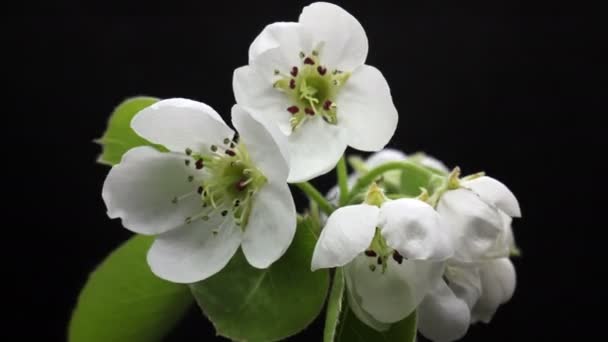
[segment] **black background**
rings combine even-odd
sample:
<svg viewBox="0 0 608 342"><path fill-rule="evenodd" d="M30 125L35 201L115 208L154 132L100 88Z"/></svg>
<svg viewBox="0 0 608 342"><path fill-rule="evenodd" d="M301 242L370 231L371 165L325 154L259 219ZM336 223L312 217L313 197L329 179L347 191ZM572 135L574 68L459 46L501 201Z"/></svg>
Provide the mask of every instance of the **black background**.
<svg viewBox="0 0 608 342"><path fill-rule="evenodd" d="M400 116L399 127L390 145L408 152L425 151L468 173L482 170L507 184L520 200L524 217L514 223L515 235L525 257L515 260L519 280L514 298L500 309L490 325L475 325L464 340L468 341L589 340L602 336L601 313L593 311L605 302L603 232L607 227L602 215L606 138L601 116L605 115L606 81L596 82L606 60L592 50L606 44L605 35L595 21L568 5L558 8L556 3L495 2L490 6L443 5L428 1L414 1L401 6L375 1L341 4L364 24L371 46L367 63L379 68L389 82ZM100 148L91 141L102 134L110 111L124 98L136 95L193 98L207 103L227 116L234 101L231 86L233 69L247 63L247 47L266 24L277 21L296 21L303 4L291 1L226 3L221 9L202 2L165 8L146 4L122 4L108 11L108 4L54 3L37 12L24 3L19 5L28 16L12 16L2 19L2 80L8 92L3 95L4 168L5 220L2 246L6 296L16 303L5 311L14 322L3 327L4 340L21 340L27 336L47 341L63 341L70 312L88 273L105 255L130 235L118 222L108 220L100 194L107 167L94 163ZM195 310L168 340L175 341L214 341L211 325ZM316 322L308 333L292 340L319 340L322 322ZM314 182L326 190L335 179L332 173ZM179 12L190 16L166 16ZM103 11L112 16L96 15Z"/></svg>

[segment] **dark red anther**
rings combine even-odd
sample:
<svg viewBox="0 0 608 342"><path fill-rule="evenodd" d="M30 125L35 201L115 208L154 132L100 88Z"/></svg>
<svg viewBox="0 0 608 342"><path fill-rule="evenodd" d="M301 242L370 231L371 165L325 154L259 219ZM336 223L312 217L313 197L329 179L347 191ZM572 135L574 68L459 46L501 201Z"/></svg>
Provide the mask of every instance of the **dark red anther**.
<svg viewBox="0 0 608 342"><path fill-rule="evenodd" d="M299 108L296 106L292 106L288 108L287 107L287 111L291 113L291 114L295 114L299 112Z"/></svg>
<svg viewBox="0 0 608 342"><path fill-rule="evenodd" d="M364 252L366 256L371 257L375 257L377 256L376 252L375 252L372 250L367 250Z"/></svg>
<svg viewBox="0 0 608 342"><path fill-rule="evenodd" d="M309 57L306 57L303 62L305 64L314 65L315 63L313 59Z"/></svg>
<svg viewBox="0 0 608 342"><path fill-rule="evenodd" d="M327 71L327 68L320 66L319 67L318 65L317 70L320 75L325 75Z"/></svg>
<svg viewBox="0 0 608 342"><path fill-rule="evenodd" d="M247 179L243 179L245 178L241 179L234 185L239 192L244 190L247 187L248 183L246 183Z"/></svg>
<svg viewBox="0 0 608 342"><path fill-rule="evenodd" d="M296 85L296 83L295 79L291 79L289 85L289 86L291 89L295 89Z"/></svg>
<svg viewBox="0 0 608 342"><path fill-rule="evenodd" d="M233 150L229 150L229 149L225 151L226 154L230 156L235 156L236 154Z"/></svg>
<svg viewBox="0 0 608 342"><path fill-rule="evenodd" d="M203 168L203 159L198 159L195 164L196 169L200 169L199 170Z"/></svg>
<svg viewBox="0 0 608 342"><path fill-rule="evenodd" d="M311 108L307 107L306 107L304 111L305 111L306 114L313 116L315 115L315 113Z"/></svg>
<svg viewBox="0 0 608 342"><path fill-rule="evenodd" d="M398 264L402 264L404 258L398 251L394 251L393 254L393 258Z"/></svg>
<svg viewBox="0 0 608 342"><path fill-rule="evenodd" d="M323 105L323 109L327 111L329 110L332 104L333 103L329 100L326 100Z"/></svg>
<svg viewBox="0 0 608 342"><path fill-rule="evenodd" d="M298 68L295 66L291 68L290 74L294 77L296 77L298 73Z"/></svg>

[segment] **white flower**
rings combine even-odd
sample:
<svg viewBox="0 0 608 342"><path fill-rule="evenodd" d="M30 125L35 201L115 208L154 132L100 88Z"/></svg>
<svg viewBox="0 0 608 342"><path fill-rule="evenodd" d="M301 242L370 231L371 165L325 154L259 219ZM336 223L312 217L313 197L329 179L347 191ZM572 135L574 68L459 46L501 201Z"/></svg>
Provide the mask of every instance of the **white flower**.
<svg viewBox="0 0 608 342"><path fill-rule="evenodd" d="M455 252L454 259L463 262L471 262L508 256L513 246L512 235L510 230L511 218L521 216L520 208L517 200L511 191L502 183L490 177L484 176L469 180L460 181L461 188L450 190L443 194L437 206L437 210L450 225L450 229L455 245Z"/></svg>
<svg viewBox="0 0 608 342"><path fill-rule="evenodd" d="M133 232L157 236L148 253L148 264L157 276L177 283L191 283L205 279L221 270L240 246L250 264L258 268L266 268L283 254L293 239L296 225L295 205L286 182L289 167L268 131L241 108L235 106L232 110L232 121L240 136L238 143L234 140L235 132L224 123L219 114L206 104L184 99L171 99L158 102L137 114L131 123L132 129L144 138L167 148L170 152L162 153L150 147L138 147L127 151L120 163L112 168L104 184L102 195L111 218L121 218L124 226Z"/></svg>
<svg viewBox="0 0 608 342"><path fill-rule="evenodd" d="M336 5L318 2L304 8L297 22L281 22L268 25L254 41L249 50L249 64L234 71L233 87L237 103L250 109L252 114L268 125L278 126L288 141L287 148L291 161L291 169L288 182L305 181L327 172L334 167L348 145L362 151L376 151L382 149L393 135L397 125L398 117L386 80L376 68L364 64L368 50L367 36L360 23L351 15Z"/></svg>
<svg viewBox="0 0 608 342"><path fill-rule="evenodd" d="M500 305L508 301L514 293L516 282L516 277L514 268L509 258L500 258L477 264L468 264L448 263L443 280L437 282L432 290L424 299L418 309L418 329L427 338L436 342L445 342L457 340L465 335L470 324L480 321L488 323Z"/></svg>
<svg viewBox="0 0 608 342"><path fill-rule="evenodd" d="M385 329L387 323L394 323L408 316L423 299L427 292L440 278L444 271L444 260L451 256L452 248L440 216L431 206L417 199L400 199L385 202L379 207L367 204L347 206L337 209L328 219L315 248L312 260L312 270L333 267L344 266L349 298L353 310L362 321L379 330Z"/></svg>

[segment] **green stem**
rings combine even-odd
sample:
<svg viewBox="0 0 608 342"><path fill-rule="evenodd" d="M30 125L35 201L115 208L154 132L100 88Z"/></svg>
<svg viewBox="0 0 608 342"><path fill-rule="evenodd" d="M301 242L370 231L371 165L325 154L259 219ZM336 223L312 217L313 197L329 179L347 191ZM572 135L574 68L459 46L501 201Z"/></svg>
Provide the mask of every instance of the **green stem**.
<svg viewBox="0 0 608 342"><path fill-rule="evenodd" d="M313 185L308 182L303 182L294 184L302 191L312 200L318 204L320 209L326 214L329 215L334 211L334 207Z"/></svg>
<svg viewBox="0 0 608 342"><path fill-rule="evenodd" d="M342 156L339 161L336 168L338 185L339 185L339 205L342 206L347 203L348 195L348 178L346 162L344 156Z"/></svg>
<svg viewBox="0 0 608 342"><path fill-rule="evenodd" d="M380 176L388 171L395 170L408 170L420 173L424 173L430 178L434 173L421 166L413 162L407 161L391 161L393 162L388 162L370 170L370 171L358 179L358 180L352 188L349 195L346 203L350 203L354 197L359 193L366 188Z"/></svg>

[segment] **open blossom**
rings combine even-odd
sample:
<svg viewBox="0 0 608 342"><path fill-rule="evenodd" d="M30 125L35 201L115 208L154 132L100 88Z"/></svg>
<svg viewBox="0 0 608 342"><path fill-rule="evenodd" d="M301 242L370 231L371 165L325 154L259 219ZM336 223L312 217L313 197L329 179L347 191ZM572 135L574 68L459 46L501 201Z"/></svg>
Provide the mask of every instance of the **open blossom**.
<svg viewBox="0 0 608 342"><path fill-rule="evenodd" d="M447 342L459 339L465 335L468 329L469 325L478 321L488 323L500 305L508 301L514 293L516 282L515 270L509 258L500 258L478 263L470 264L448 263L444 276L427 295L418 308L418 329L426 337L435 342Z"/></svg>
<svg viewBox="0 0 608 342"><path fill-rule="evenodd" d="M185 99L171 99L158 102L138 113L131 122L132 129L145 139L165 147L170 152L160 152L150 147L139 147L129 150L118 164L111 169L104 184L102 195L111 218L121 218L125 228L137 233L157 236L148 253L148 264L157 276L174 282L191 283L205 279L221 270L228 262L240 246L250 264L255 267L265 268L278 259L286 250L293 238L296 226L295 206L286 182L289 166L269 132L240 107L236 106L232 108L232 121L239 134L239 140L235 140L235 132L225 124L218 113L205 104Z"/></svg>
<svg viewBox="0 0 608 342"><path fill-rule="evenodd" d="M444 260L452 255L452 247L445 233L446 228L437 212L429 205L417 199L400 199L383 203L380 207L368 204L353 205L340 208L330 215L315 247L312 262L312 269L344 266L349 301L354 313L365 323L382 331L389 324L399 321L413 312L429 290L441 277L444 271Z"/></svg>
<svg viewBox="0 0 608 342"><path fill-rule="evenodd" d="M483 176L470 180L464 180L460 182L460 188L448 191L443 194L437 206L437 211L450 223L450 231L455 242L455 252L454 259L463 262L471 262L508 256L513 246L511 227L511 217L522 217L518 201L511 191L502 183L490 177Z"/></svg>
<svg viewBox="0 0 608 342"><path fill-rule="evenodd" d="M376 151L382 149L393 135L397 125L398 117L386 80L376 68L364 64L368 53L368 42L364 29L354 17L336 5L318 2L304 8L297 22L281 22L268 25L253 42L249 50L249 64L234 71L233 87L237 103L251 109L251 113L268 125L278 126L280 130L287 138L287 148L291 161L291 169L288 181L293 182L305 181L327 172L335 166L347 146L366 151Z"/></svg>

